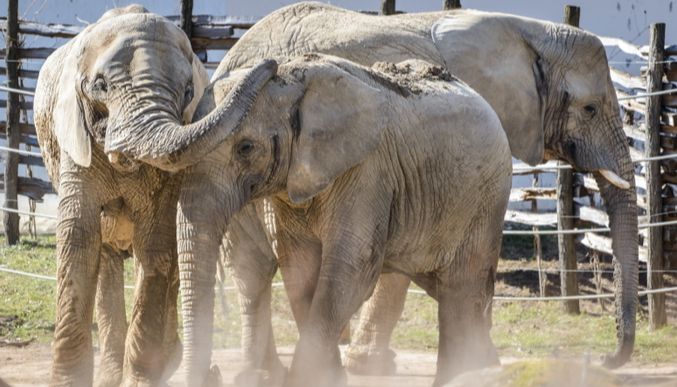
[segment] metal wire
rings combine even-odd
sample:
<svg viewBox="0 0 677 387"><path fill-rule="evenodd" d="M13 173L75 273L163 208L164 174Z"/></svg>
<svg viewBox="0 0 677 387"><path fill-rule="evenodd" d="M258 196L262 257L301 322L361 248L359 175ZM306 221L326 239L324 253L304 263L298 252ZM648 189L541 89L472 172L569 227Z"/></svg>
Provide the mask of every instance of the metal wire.
<svg viewBox="0 0 677 387"><path fill-rule="evenodd" d="M35 96L35 93L30 91L6 86L0 85L0 90L5 91L11 93L20 94L22 95Z"/></svg>
<svg viewBox="0 0 677 387"><path fill-rule="evenodd" d="M610 292L605 294L589 295L567 296L539 297L500 296L494 296L493 301L552 301L575 300L591 300L605 298L613 298L616 296ZM0 267L0 272L42 280L56 281L55 277L36 274L7 268L5 267ZM677 287L668 287L657 289L650 289L638 292L639 297L650 294L666 293L677 291ZM408 289L409 294L427 295L426 291L415 289ZM270 284L274 288L283 288L284 284L280 282ZM223 287L224 290L232 291L238 289L235 286ZM125 289L134 289L134 285L125 285Z"/></svg>

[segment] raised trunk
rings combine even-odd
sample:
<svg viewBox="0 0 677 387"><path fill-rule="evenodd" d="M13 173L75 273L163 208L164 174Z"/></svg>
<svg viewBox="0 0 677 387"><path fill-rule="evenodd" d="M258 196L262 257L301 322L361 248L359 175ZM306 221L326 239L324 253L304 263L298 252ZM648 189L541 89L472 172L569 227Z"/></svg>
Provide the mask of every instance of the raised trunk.
<svg viewBox="0 0 677 387"><path fill-rule="evenodd" d="M612 245L614 256L614 286L617 329L617 346L615 352L606 356L603 364L609 368L615 368L621 366L629 360L633 351L634 344L638 290L638 232L636 196L633 173L628 155L627 160L623 160L622 177L632 183L630 189L620 189L612 185L597 173L596 178L607 207L611 231Z"/></svg>
<svg viewBox="0 0 677 387"><path fill-rule="evenodd" d="M212 381L207 379L217 375L210 375L210 364L212 343L215 274L220 244L224 235L226 223L232 212L236 210L227 193L221 189L211 185L208 178L199 173L190 173L186 178L181 194L177 219L177 231L182 308L184 340L183 361L187 376L187 384L193 386L210 385ZM210 192L219 193L216 195L204 195Z"/></svg>
<svg viewBox="0 0 677 387"><path fill-rule="evenodd" d="M258 92L276 72L277 62L270 60L265 60L256 66L237 84L214 110L198 121L187 125L180 125L177 118L166 112L155 115L145 114L134 127L139 128L130 133L114 128L107 131L105 143L105 152L110 155L122 154L134 160L139 160L161 169L174 172L190 166L199 160L201 156L211 151L231 134L246 115Z"/></svg>

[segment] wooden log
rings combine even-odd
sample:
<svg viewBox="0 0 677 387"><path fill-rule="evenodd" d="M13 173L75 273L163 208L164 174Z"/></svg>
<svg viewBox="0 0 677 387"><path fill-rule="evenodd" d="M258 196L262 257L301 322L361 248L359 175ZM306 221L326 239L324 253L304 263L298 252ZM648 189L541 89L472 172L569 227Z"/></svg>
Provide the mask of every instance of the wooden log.
<svg viewBox="0 0 677 387"><path fill-rule="evenodd" d="M31 124L23 123L19 123L18 126L22 135L36 135L35 126ZM0 131L4 132L6 129L7 125L6 121L0 121Z"/></svg>
<svg viewBox="0 0 677 387"><path fill-rule="evenodd" d="M626 136L632 138L633 140L642 141L642 142L646 141L646 133L640 128L630 125L624 125L623 128L624 131Z"/></svg>
<svg viewBox="0 0 677 387"><path fill-rule="evenodd" d="M555 226L557 223L557 213L535 213L513 210L507 210L504 219L505 221L529 225L534 226Z"/></svg>
<svg viewBox="0 0 677 387"><path fill-rule="evenodd" d="M556 199L556 189L549 187L528 187L526 188L513 188L511 191L509 200L513 202L542 199Z"/></svg>
<svg viewBox="0 0 677 387"><path fill-rule="evenodd" d="M461 2L460 0L444 0L444 2L443 9L446 10L458 9L462 7Z"/></svg>
<svg viewBox="0 0 677 387"><path fill-rule="evenodd" d="M593 223L599 226L608 227L609 223L609 219L608 215L605 211L595 208L588 206L580 206L579 209L579 219L588 222Z"/></svg>
<svg viewBox="0 0 677 387"><path fill-rule="evenodd" d="M210 25L229 26L235 29L249 29L256 23L257 19L233 16L196 15L192 15L192 21L193 25ZM164 16L180 26L180 16L177 15Z"/></svg>
<svg viewBox="0 0 677 387"><path fill-rule="evenodd" d="M30 48L18 48L18 58L29 59L46 59L50 54L56 50L56 48L40 47L34 47ZM0 57L6 57L7 53L6 49L0 49Z"/></svg>
<svg viewBox="0 0 677 387"><path fill-rule="evenodd" d="M581 244L593 250L601 252L609 255L613 255L612 246L612 242L611 238L593 233L585 233L584 237L581 241ZM648 255L647 248L643 246L639 246L639 260L642 262L647 262L647 257Z"/></svg>
<svg viewBox="0 0 677 387"><path fill-rule="evenodd" d="M16 102L19 109L22 110L32 110L33 106L33 102L31 101L20 101L20 100ZM8 100L0 100L0 108L7 108L8 104ZM15 95L17 94L11 93L7 93L10 94Z"/></svg>
<svg viewBox="0 0 677 387"><path fill-rule="evenodd" d="M18 180L19 185L18 192L19 195L25 196L31 199L41 202L46 194L56 194L50 182L35 178L19 177ZM0 191L4 191L4 184L0 184ZM2 178L1 174L0 178Z"/></svg>
<svg viewBox="0 0 677 387"><path fill-rule="evenodd" d="M677 126L677 113L670 112L666 111L661 112L661 117L663 121L666 125L673 126Z"/></svg>
<svg viewBox="0 0 677 387"><path fill-rule="evenodd" d="M59 24L49 23L45 24L28 21L21 21L19 24L19 33L23 34L43 36L57 38L72 38L84 29L84 27L64 24ZM6 31L7 27L7 22L6 18L0 18L0 30Z"/></svg>
<svg viewBox="0 0 677 387"><path fill-rule="evenodd" d="M395 14L396 10L396 4L395 0L382 0L381 3L381 7L380 14L383 15L391 15Z"/></svg>
<svg viewBox="0 0 677 387"><path fill-rule="evenodd" d="M653 93L662 89L663 66L661 63L664 57L665 24L661 23L651 24L651 41L649 59L649 70L647 80L647 93ZM647 288L654 289L663 288L663 276L660 271L663 267L663 230L659 228L651 228L648 233ZM663 210L661 192L663 183L659 163L649 163L645 166L647 185L647 210L649 218L654 222L660 222L662 218L661 214ZM645 150L648 157L660 155L661 101L660 95L647 98L646 122L647 138ZM666 319L664 294L650 294L649 299L649 317L651 329L656 329L665 325Z"/></svg>
<svg viewBox="0 0 677 387"><path fill-rule="evenodd" d="M630 74L614 68L610 67L609 69L610 71L612 82L620 86L623 90L623 92L627 93L634 90L640 90L644 91L646 89L646 85L643 78L630 75Z"/></svg>
<svg viewBox="0 0 677 387"><path fill-rule="evenodd" d="M37 79L40 71L34 70L19 69L18 73L19 77L20 78ZM7 70L5 66L4 65L0 65L0 73L5 74Z"/></svg>
<svg viewBox="0 0 677 387"><path fill-rule="evenodd" d="M666 79L671 82L677 82L677 61L670 61L672 62L665 63L664 66L664 71Z"/></svg>
<svg viewBox="0 0 677 387"><path fill-rule="evenodd" d="M35 156L19 155L19 159L18 163L20 164L32 166L36 166L45 167L42 158ZM0 152L0 162L5 162L7 158L8 152Z"/></svg>
<svg viewBox="0 0 677 387"><path fill-rule="evenodd" d="M558 234L558 246L561 286L561 296L574 296L578 294L577 266L575 244L575 236L571 234ZM557 224L558 230L570 230L574 228L573 193L574 174L572 169L559 169L557 176ZM564 13L564 23L575 27L579 27L580 13L580 8L572 5L566 5ZM569 314L580 314L579 300L568 300L563 302L564 311Z"/></svg>
<svg viewBox="0 0 677 387"><path fill-rule="evenodd" d="M6 46L5 50L7 71L6 76L9 87L19 88L18 73L19 48L20 44L18 33L18 0L8 0L7 25L5 36ZM18 209L18 154L7 154L5 162L4 183L5 198L4 207L11 209ZM19 96L14 93L9 93L6 105L6 113L7 119L6 130L7 146L11 148L18 148L21 136L19 127L20 113ZM10 245L17 245L20 239L19 218L17 213L4 212L3 219L6 241Z"/></svg>
<svg viewBox="0 0 677 387"><path fill-rule="evenodd" d="M193 36L191 43L194 50L227 50L233 47L233 46L238 40L238 38L228 37L221 38L217 39L205 38Z"/></svg>

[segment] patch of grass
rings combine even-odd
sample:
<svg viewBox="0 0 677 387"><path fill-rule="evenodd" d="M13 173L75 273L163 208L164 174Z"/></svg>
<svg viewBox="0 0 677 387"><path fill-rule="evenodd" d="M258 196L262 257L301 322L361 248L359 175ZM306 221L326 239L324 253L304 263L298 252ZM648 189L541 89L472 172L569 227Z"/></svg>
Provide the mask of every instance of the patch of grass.
<svg viewBox="0 0 677 387"><path fill-rule="evenodd" d="M492 337L501 355L512 357L560 356L580 359L588 353L594 359L615 349L615 321L611 311L600 315L585 312L578 316L565 315L559 302L518 303L496 302L494 306ZM50 342L53 333L55 282L23 277L0 272L0 339L35 339L44 343ZM407 300L404 312L395 331L392 344L394 348L424 351L436 351L438 343L437 303L429 297L412 293ZM0 264L8 268L39 274L54 276L56 267L54 237L42 237L35 243L24 243L15 247L7 247L0 237ZM677 356L677 327L673 325L656 331L650 331L646 317L639 315L634 358L637 363L672 363ZM240 319L236 291L226 290L222 301L217 291L215 318L214 347L238 347L240 342ZM294 345L299 337L284 289L275 287L273 291L272 303L273 325L277 344L281 346ZM133 260L126 260L126 284L133 284ZM131 311L132 291L126 291L128 315ZM594 310L592 302L584 302L581 307L585 311ZM3 316L17 316L17 319L2 319ZM229 278L223 286L233 286ZM281 282L278 273L274 282ZM352 322L353 328L356 324L355 317Z"/></svg>

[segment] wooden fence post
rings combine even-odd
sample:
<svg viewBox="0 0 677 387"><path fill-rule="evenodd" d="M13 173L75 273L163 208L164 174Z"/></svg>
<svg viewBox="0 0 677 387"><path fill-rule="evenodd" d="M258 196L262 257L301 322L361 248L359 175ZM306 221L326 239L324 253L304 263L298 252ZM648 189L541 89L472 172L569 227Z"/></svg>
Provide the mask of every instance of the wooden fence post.
<svg viewBox="0 0 677 387"><path fill-rule="evenodd" d="M650 48L647 78L647 93L662 91L663 66L665 39L665 24L661 23L651 24L650 37ZM654 289L662 288L664 284L662 271L664 258L663 249L663 227L654 227L648 229L647 289ZM648 97L646 108L646 140L645 155L649 157L660 155L660 140L662 100L661 96ZM659 162L649 162L646 167L647 201L647 214L651 222L662 222L662 181ZM653 330L666 325L665 294L650 294L648 300L650 325Z"/></svg>
<svg viewBox="0 0 677 387"><path fill-rule="evenodd" d="M181 0L181 6L180 23L181 29L185 32L189 39L192 37L192 20L193 0Z"/></svg>
<svg viewBox="0 0 677 387"><path fill-rule="evenodd" d="M578 295L577 264L575 246L575 236L571 234L559 234L558 239L559 260L560 266L561 290L562 296L573 296ZM574 221L573 217L574 213L573 208L573 171L570 169L558 169L557 178L557 214L558 230L569 230L573 229ZM577 27L579 26L580 8L576 6L566 5L564 15L564 23ZM570 314L580 314L579 300L567 300L563 302L564 310ZM560 167L566 163L559 162Z"/></svg>
<svg viewBox="0 0 677 387"><path fill-rule="evenodd" d="M7 31L5 36L6 46L6 72L8 86L12 88L19 88L18 80L19 56L18 51L19 47L18 30L18 0L8 0ZM4 190L5 198L4 207L11 209L18 209L18 171L19 155L15 153L8 153L5 160L4 183ZM20 113L20 104L18 94L9 92L7 100L6 111L7 120L6 131L7 144L8 148L20 149L20 129L19 125ZM4 212L3 222L6 240L9 245L16 245L19 241L19 215L15 213Z"/></svg>
<svg viewBox="0 0 677 387"><path fill-rule="evenodd" d="M461 8L461 1L459 0L444 0L444 4L443 9L446 10L456 9Z"/></svg>
<svg viewBox="0 0 677 387"><path fill-rule="evenodd" d="M384 15L391 15L395 14L396 10L396 1L394 0L382 0L381 5L381 14Z"/></svg>

